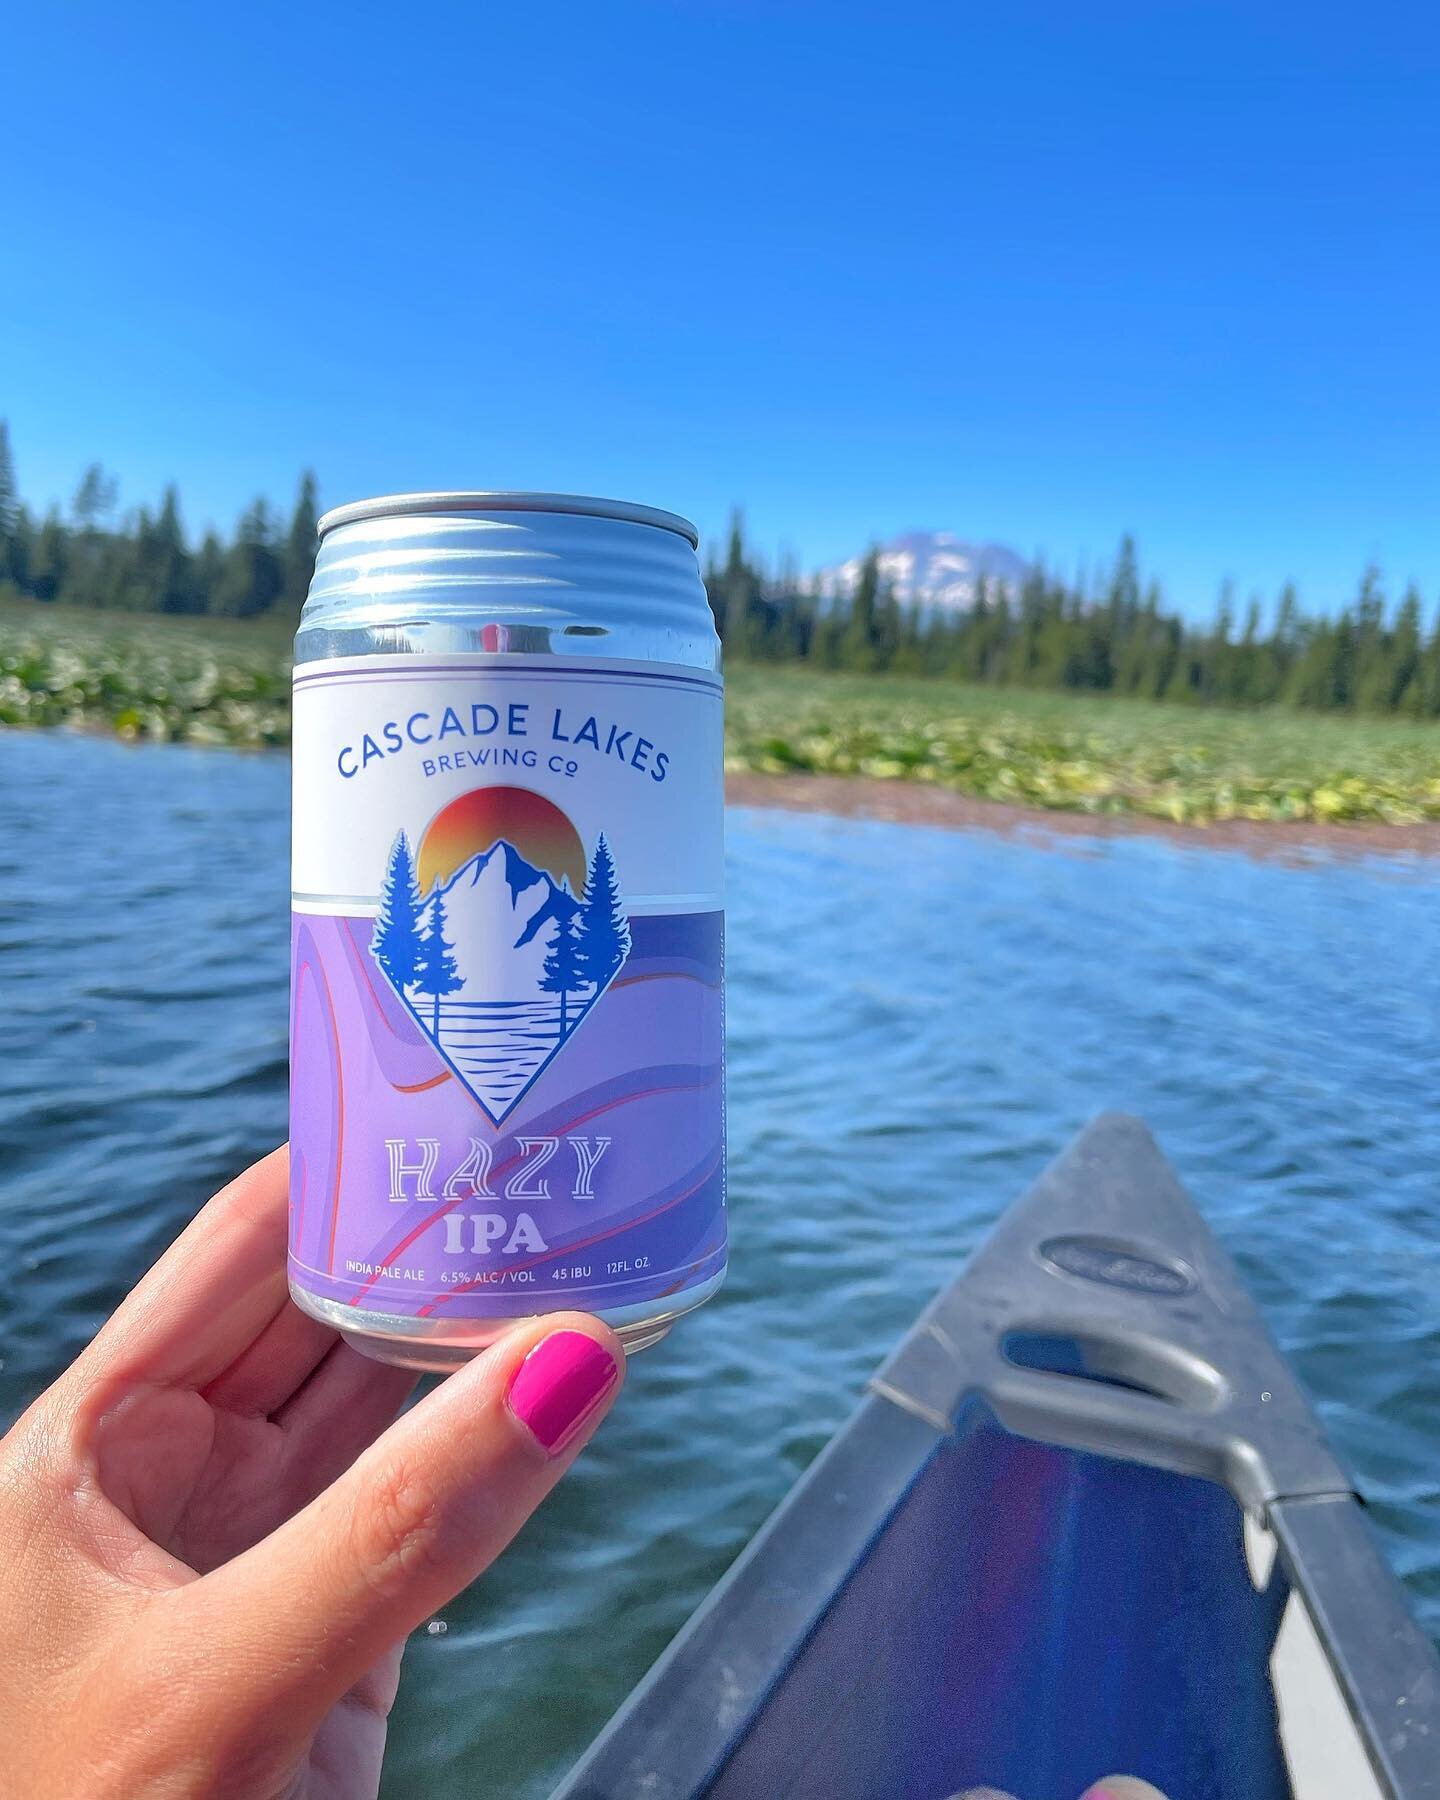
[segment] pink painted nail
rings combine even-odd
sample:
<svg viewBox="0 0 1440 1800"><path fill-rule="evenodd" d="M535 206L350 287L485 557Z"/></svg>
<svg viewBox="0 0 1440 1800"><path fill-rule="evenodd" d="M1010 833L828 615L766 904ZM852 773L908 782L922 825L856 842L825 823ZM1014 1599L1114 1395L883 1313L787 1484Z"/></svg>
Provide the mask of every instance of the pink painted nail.
<svg viewBox="0 0 1440 1800"><path fill-rule="evenodd" d="M511 1381L507 1399L511 1411L549 1455L559 1454L614 1386L620 1373L610 1352L582 1331L560 1330L545 1338L529 1352Z"/></svg>

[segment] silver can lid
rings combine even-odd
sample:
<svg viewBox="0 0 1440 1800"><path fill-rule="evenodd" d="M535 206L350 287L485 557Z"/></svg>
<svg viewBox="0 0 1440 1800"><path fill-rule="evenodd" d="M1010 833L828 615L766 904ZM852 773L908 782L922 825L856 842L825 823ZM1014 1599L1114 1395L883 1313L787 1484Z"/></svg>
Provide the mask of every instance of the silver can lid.
<svg viewBox="0 0 1440 1800"><path fill-rule="evenodd" d="M463 491L390 495L348 503L324 513L316 526L321 538L332 529L363 520L411 514L435 514L473 512L542 512L614 519L674 531L698 549L699 530L685 518L665 510L631 502L576 495L537 492Z"/></svg>

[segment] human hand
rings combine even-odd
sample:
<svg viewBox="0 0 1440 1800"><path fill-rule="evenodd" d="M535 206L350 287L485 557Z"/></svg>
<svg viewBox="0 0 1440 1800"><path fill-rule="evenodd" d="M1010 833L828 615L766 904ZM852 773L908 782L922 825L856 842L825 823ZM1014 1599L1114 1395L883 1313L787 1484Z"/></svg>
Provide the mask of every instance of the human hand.
<svg viewBox="0 0 1440 1800"><path fill-rule="evenodd" d="M0 1794L26 1800L191 1800L349 1800L375 1794L404 1638L501 1552L570 1464L613 1400L624 1374L619 1342L596 1320L572 1313L524 1322L397 1419L416 1377L364 1358L289 1302L284 1275L286 1155L276 1151L211 1201L80 1356L0 1442L0 1750Z"/></svg>

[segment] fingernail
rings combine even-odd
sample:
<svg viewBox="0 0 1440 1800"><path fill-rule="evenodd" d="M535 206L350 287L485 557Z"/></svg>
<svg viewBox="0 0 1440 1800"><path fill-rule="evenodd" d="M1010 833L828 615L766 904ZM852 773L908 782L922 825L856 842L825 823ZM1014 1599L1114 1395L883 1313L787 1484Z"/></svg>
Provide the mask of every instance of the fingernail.
<svg viewBox="0 0 1440 1800"><path fill-rule="evenodd" d="M549 1455L556 1455L568 1444L618 1380L618 1369L612 1353L585 1333L562 1329L545 1338L529 1352L511 1381L507 1399L511 1411Z"/></svg>

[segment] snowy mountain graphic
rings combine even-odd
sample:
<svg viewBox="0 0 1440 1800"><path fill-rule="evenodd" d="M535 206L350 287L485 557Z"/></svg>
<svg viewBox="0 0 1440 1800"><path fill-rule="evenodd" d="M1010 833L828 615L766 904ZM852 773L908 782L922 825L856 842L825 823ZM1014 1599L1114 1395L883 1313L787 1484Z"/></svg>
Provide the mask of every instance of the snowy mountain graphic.
<svg viewBox="0 0 1440 1800"><path fill-rule="evenodd" d="M500 1124L573 1035L622 966L631 945L614 862L603 834L597 841L581 897L532 864L505 838L472 857L422 897L408 840L402 831L391 852L370 950L390 985L493 1123Z"/></svg>

